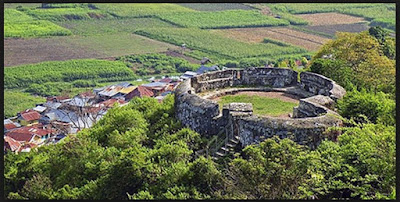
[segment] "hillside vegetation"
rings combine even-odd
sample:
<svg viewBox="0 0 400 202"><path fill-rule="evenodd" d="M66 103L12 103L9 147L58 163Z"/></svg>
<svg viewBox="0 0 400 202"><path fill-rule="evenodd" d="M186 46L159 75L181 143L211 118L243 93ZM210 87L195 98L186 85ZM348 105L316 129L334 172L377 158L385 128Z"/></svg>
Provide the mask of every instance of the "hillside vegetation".
<svg viewBox="0 0 400 202"><path fill-rule="evenodd" d="M40 37L55 36L59 36L72 35L71 31L46 20L37 20L21 12L14 9L4 9L4 37Z"/></svg>

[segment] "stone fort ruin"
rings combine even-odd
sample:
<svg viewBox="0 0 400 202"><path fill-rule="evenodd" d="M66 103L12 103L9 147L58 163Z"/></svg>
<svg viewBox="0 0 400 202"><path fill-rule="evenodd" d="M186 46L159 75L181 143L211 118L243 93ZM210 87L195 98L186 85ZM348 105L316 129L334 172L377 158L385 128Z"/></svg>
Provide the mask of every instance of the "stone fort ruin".
<svg viewBox="0 0 400 202"><path fill-rule="evenodd" d="M339 133L334 131L326 132L327 127L341 126L342 122L339 116L334 110L334 105L337 100L343 97L346 91L332 80L321 75L309 72L299 72L286 68L248 68L244 69L230 69L205 73L183 81L175 91L175 101L176 117L186 126L203 135L219 137L224 137L217 145L213 153L216 157L223 156L239 145L243 147L252 144L256 144L275 135L281 138L289 138L299 144L308 146L313 149L325 138L335 140ZM282 92L300 97L299 106L294 108L292 118L267 117L254 115L251 103L231 103L223 106L221 114L218 103L210 99L228 94L233 94L242 91Z"/></svg>

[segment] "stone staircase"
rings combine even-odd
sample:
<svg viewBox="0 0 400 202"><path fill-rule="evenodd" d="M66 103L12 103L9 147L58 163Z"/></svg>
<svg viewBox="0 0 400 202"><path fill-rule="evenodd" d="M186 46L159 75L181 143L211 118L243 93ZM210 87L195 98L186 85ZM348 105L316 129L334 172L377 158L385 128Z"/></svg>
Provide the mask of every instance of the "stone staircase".
<svg viewBox="0 0 400 202"><path fill-rule="evenodd" d="M224 145L218 149L218 151L211 155L213 160L218 160L218 159L223 157L229 154L233 154L237 145L238 145L239 141L239 136L234 136L231 138L226 140Z"/></svg>

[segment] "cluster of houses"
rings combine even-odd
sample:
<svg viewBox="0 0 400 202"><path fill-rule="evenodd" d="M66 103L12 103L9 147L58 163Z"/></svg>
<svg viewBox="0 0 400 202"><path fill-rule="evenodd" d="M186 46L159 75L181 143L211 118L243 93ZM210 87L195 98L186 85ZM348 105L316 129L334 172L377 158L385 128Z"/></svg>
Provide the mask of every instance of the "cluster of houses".
<svg viewBox="0 0 400 202"><path fill-rule="evenodd" d="M202 66L195 72L185 72L181 77L165 77L159 80L152 80L152 82L144 84L138 86L134 86L128 82L124 82L104 87L81 93L72 98L65 96L57 96L47 97L45 103L36 104L36 107L19 112L15 117L9 118L4 120L4 152L12 151L13 152L28 152L32 149L47 144L55 144L64 138L69 134L75 134L79 131L85 128L89 128L106 114L107 110L114 106L116 102L121 106L126 105L129 101L135 97L153 97L160 102L164 99L166 95L172 93L179 83L183 80L208 71L218 70L217 66L209 67Z"/></svg>

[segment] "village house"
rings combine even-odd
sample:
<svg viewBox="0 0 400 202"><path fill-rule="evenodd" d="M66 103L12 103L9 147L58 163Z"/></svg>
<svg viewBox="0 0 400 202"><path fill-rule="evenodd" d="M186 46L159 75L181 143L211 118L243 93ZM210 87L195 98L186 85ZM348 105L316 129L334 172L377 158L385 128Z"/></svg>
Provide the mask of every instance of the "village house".
<svg viewBox="0 0 400 202"><path fill-rule="evenodd" d="M31 109L29 109L18 113L17 116L18 123L22 125L22 126L26 126L34 124L37 124L41 116L39 113Z"/></svg>
<svg viewBox="0 0 400 202"><path fill-rule="evenodd" d="M196 74L202 74L207 72L219 70L218 66L216 65L209 67L207 67L203 65L201 65L201 66L196 72Z"/></svg>
<svg viewBox="0 0 400 202"><path fill-rule="evenodd" d="M21 125L17 123L12 121L9 119L5 119L4 122L4 133L8 132L13 129L20 127L21 127Z"/></svg>
<svg viewBox="0 0 400 202"><path fill-rule="evenodd" d="M191 78L197 75L197 73L192 71L186 71L180 78L184 80L189 79L187 78Z"/></svg>
<svg viewBox="0 0 400 202"><path fill-rule="evenodd" d="M126 96L127 98L132 99L134 97L153 97L154 95L153 91L152 91L147 88L143 86L139 86L136 88L131 92L127 95Z"/></svg>
<svg viewBox="0 0 400 202"><path fill-rule="evenodd" d="M51 96L46 98L46 101L53 102L64 102L69 99L69 96L63 95L65 96Z"/></svg>
<svg viewBox="0 0 400 202"><path fill-rule="evenodd" d="M8 136L4 136L4 153L7 153L7 151L10 151L18 153L21 148L22 144L19 142Z"/></svg>

